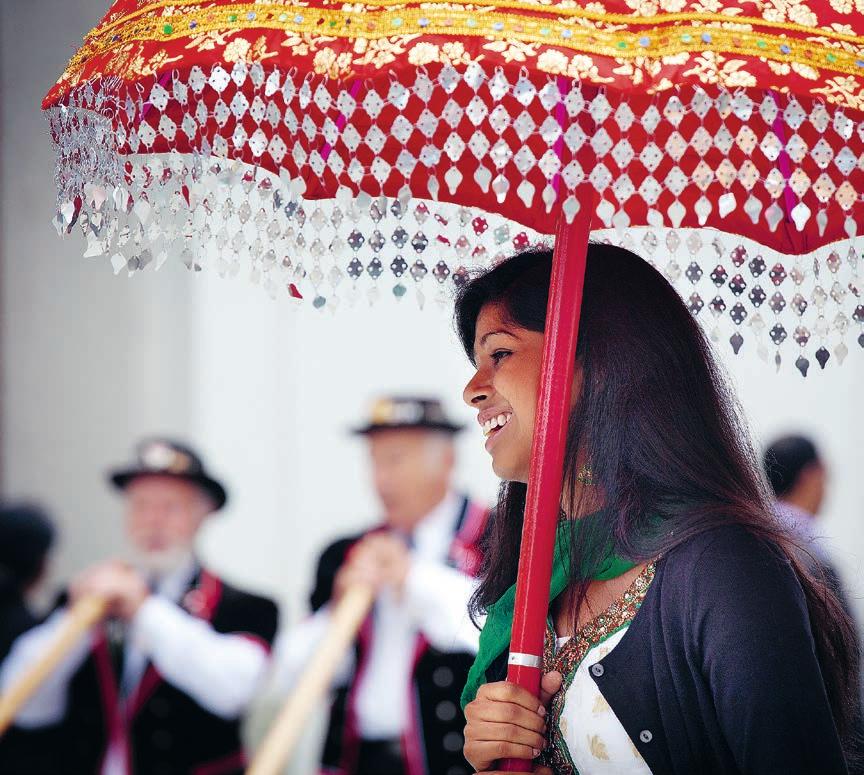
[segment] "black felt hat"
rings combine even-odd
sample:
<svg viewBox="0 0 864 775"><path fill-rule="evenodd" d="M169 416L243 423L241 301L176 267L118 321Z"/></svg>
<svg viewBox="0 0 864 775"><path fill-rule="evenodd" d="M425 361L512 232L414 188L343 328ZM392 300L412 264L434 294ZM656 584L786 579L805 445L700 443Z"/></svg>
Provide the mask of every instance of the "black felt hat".
<svg viewBox="0 0 864 775"><path fill-rule="evenodd" d="M374 402L367 422L361 427L354 429L353 433L365 435L378 431L400 429L425 429L453 433L459 432L463 427L447 417L440 401L432 398L416 397L383 397Z"/></svg>
<svg viewBox="0 0 864 775"><path fill-rule="evenodd" d="M193 483L206 492L214 501L214 510L220 510L227 501L227 494L223 485L211 476L206 470L200 456L189 447L168 439L157 438L141 442L136 448L136 460L133 464L110 472L109 478L113 485L119 489L125 489L131 481L142 476L155 475L175 477Z"/></svg>

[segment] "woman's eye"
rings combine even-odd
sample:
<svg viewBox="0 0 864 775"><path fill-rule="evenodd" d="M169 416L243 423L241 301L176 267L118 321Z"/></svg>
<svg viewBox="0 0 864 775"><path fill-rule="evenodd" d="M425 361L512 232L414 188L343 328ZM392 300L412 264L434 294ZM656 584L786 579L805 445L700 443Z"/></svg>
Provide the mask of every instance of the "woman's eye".
<svg viewBox="0 0 864 775"><path fill-rule="evenodd" d="M511 351L503 350L498 350L491 353L491 358L496 365L504 358L512 353Z"/></svg>

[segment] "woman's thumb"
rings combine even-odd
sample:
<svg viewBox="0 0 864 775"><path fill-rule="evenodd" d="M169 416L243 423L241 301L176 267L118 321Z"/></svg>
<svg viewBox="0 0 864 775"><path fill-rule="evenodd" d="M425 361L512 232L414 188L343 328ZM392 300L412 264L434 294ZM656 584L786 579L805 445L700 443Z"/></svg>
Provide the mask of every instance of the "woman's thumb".
<svg viewBox="0 0 864 775"><path fill-rule="evenodd" d="M541 684L540 700L544 707L548 705L553 695L557 693L561 687L563 679L562 674L557 671L553 671L546 674L542 677Z"/></svg>

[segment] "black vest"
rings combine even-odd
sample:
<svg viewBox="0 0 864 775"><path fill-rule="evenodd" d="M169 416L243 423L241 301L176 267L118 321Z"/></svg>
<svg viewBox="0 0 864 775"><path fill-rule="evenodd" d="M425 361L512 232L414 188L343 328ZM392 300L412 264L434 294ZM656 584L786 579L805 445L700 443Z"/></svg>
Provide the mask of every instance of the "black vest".
<svg viewBox="0 0 864 775"><path fill-rule="evenodd" d="M411 695L410 709L411 717L401 742L406 775L468 775L472 770L462 754L465 720L458 702L475 655L467 653L444 653L436 650L419 633L415 643L414 666L411 686L405 689ZM357 682L355 678L368 656L372 633L372 617L364 623L355 646L355 673L347 687L337 690L333 699L322 758L322 772L337 775L353 775L360 742L355 722L353 707ZM481 558L478 546L488 518L488 510L464 498L449 555L449 564L472 574L477 572ZM317 610L330 600L335 577L350 547L366 534L338 540L326 549L319 560L315 586L310 601L313 610Z"/></svg>
<svg viewBox="0 0 864 775"><path fill-rule="evenodd" d="M148 666L134 693L127 700L125 713L118 702L118 671L111 656L107 637L98 637L93 649L70 683L67 715L59 727L40 731L45 740L51 740L57 751L55 767L37 775L98 775L109 743L113 736L124 735L128 742L130 772L134 775L238 775L243 772L246 760L240 737L240 718L224 719L205 710L193 699L165 681L152 664ZM196 578L182 603L190 613L208 621L219 633L241 633L261 641L269 649L276 634L278 615L277 607L272 601L237 590L203 571Z"/></svg>

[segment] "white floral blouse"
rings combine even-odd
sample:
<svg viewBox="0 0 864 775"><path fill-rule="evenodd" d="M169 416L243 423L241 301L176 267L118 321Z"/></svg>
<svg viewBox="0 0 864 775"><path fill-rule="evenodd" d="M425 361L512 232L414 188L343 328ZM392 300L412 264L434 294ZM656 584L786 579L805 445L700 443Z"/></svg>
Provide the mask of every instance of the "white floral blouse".
<svg viewBox="0 0 864 775"><path fill-rule="evenodd" d="M558 775L650 775L651 771L604 697L589 672L590 666L605 657L621 641L640 606L654 574L654 565L650 564L633 582L622 597L584 627L572 638L555 638L550 628L547 637L544 671L559 670L564 677L564 684L552 703L549 722L549 743L541 758Z"/></svg>

